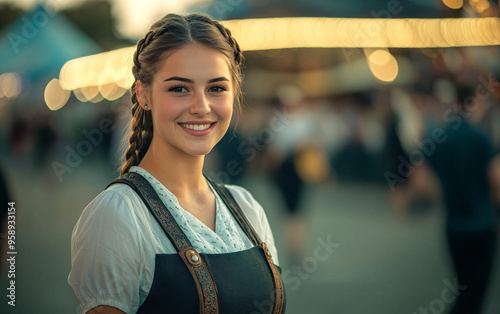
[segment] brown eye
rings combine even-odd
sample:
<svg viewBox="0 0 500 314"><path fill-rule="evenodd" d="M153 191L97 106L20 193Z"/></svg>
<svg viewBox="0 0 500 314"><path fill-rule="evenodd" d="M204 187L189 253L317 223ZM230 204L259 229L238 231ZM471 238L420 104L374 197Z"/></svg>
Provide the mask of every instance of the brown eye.
<svg viewBox="0 0 500 314"><path fill-rule="evenodd" d="M170 90L167 91L177 93L182 93L187 92L187 89L185 87L181 86L174 86L168 89Z"/></svg>
<svg viewBox="0 0 500 314"><path fill-rule="evenodd" d="M225 90L227 89L222 86L214 86L209 88L209 92L214 92L219 93L225 91L227 91Z"/></svg>

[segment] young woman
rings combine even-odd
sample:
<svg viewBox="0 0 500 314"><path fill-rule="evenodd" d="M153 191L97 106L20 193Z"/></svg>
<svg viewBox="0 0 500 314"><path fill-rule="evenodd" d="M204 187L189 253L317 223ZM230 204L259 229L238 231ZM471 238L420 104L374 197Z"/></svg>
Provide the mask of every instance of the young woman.
<svg viewBox="0 0 500 314"><path fill-rule="evenodd" d="M133 73L135 80L131 88L132 110L131 132L120 179L115 181L86 207L74 229L72 239L72 268L68 279L85 313L283 313L285 299L282 280L274 263L278 262L273 236L263 209L245 189L237 186L224 186L216 184L202 174L204 158L226 133L234 110L239 107L241 95L241 65L243 58L240 48L228 29L209 17L198 14L183 16L169 14L154 24L149 32L138 43L134 58Z"/></svg>

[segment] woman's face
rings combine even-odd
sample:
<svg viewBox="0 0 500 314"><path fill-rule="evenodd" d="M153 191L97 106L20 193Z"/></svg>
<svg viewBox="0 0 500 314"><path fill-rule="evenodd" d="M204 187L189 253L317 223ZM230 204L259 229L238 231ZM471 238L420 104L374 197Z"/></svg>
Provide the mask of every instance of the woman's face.
<svg viewBox="0 0 500 314"><path fill-rule="evenodd" d="M141 87L141 92L151 111L154 127L153 144L163 146L168 150L172 149L181 151L192 156L198 156L208 154L224 135L229 126L233 110L234 90L230 68L226 56L220 52L203 44L194 43L185 45L168 56L154 77L150 92Z"/></svg>

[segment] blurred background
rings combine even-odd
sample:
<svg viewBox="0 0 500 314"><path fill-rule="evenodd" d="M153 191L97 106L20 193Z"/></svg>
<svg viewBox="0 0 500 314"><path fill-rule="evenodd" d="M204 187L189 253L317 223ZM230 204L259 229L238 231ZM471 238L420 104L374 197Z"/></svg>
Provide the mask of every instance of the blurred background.
<svg viewBox="0 0 500 314"><path fill-rule="evenodd" d="M130 118L131 48L152 23L167 13L204 12L226 22L245 51L245 105L228 134L207 157L205 173L222 182L243 185L265 208L276 240L288 296L287 313L447 313L451 307L450 298L443 298L443 291L454 291L455 274L446 239L445 210L439 178L425 160L431 157L441 141L427 142L424 135L444 129L446 123L467 118L458 111L458 86L469 86L469 102L479 102L473 121L490 139L496 153L500 147L500 28L498 2L485 0L362 0L340 1L314 0L123 0L94 0L14 1L0 0L0 157L2 200L16 202L16 307L7 306L7 295L1 296L1 313L81 313L78 303L66 280L70 270L70 234L84 207L117 176L123 149L120 144ZM487 288L482 313L500 314L500 270L497 253ZM2 236L0 288L8 289L5 230Z"/></svg>

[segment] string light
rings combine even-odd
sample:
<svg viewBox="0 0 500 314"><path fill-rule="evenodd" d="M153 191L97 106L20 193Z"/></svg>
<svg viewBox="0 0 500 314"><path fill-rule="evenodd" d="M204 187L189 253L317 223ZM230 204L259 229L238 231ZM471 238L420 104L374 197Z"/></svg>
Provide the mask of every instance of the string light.
<svg viewBox="0 0 500 314"><path fill-rule="evenodd" d="M397 61L393 55L387 49L383 48L384 49L364 49L364 50L370 70L376 79L384 83L388 83L393 82L396 78L398 74L398 65Z"/></svg>
<svg viewBox="0 0 500 314"><path fill-rule="evenodd" d="M109 83L98 87L99 91L102 96L106 99L111 101L120 98L126 91L126 89L120 87L115 83Z"/></svg>
<svg viewBox="0 0 500 314"><path fill-rule="evenodd" d="M500 45L500 19L495 17L481 18L435 19L368 19L346 18L276 18L232 20L222 22L230 29L244 51L260 51L274 49L299 48L378 48L382 47L421 48ZM89 101L100 95L105 98L113 97L105 86L113 83L119 87L117 93L128 89L134 81L131 74L132 58L135 47L128 47L99 54L71 60L64 65L60 73L61 84L64 89L73 90L78 99ZM469 0L475 4L476 10L485 8L487 0ZM397 76L397 62L391 54L390 64ZM452 7L458 6L457 0L444 0L444 3ZM369 62L373 67L377 67L376 63Z"/></svg>
<svg viewBox="0 0 500 314"><path fill-rule="evenodd" d="M468 2L470 3L470 4L474 10L480 14L489 9L490 8L490 4L488 0L473 0Z"/></svg>
<svg viewBox="0 0 500 314"><path fill-rule="evenodd" d="M87 86L82 88L81 87L81 91L85 99L86 99L89 101L90 101L99 95L99 88L96 86Z"/></svg>
<svg viewBox="0 0 500 314"><path fill-rule="evenodd" d="M452 9L458 9L462 8L463 4L463 0L442 0L444 4L448 7Z"/></svg>
<svg viewBox="0 0 500 314"><path fill-rule="evenodd" d="M44 94L45 103L49 109L54 111L59 109L63 107L67 102L70 96L71 92L62 88L59 80L54 78L48 84L45 89Z"/></svg>
<svg viewBox="0 0 500 314"><path fill-rule="evenodd" d="M21 80L20 76L16 73L5 73L1 75L0 76L0 98L6 97L7 98L14 98L18 96L21 92L22 87Z"/></svg>

